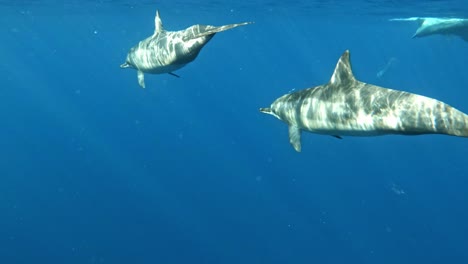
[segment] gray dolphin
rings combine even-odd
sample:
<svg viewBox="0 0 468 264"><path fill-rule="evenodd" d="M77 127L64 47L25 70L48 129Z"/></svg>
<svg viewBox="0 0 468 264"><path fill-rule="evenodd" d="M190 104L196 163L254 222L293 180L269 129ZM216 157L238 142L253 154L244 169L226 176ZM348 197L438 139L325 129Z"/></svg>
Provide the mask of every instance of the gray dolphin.
<svg viewBox="0 0 468 264"><path fill-rule="evenodd" d="M455 35L461 37L463 40L468 41L468 19L456 18L446 18L424 17L412 17L408 18L398 18L390 19L390 21L415 21L419 23L419 27L416 32L413 36L413 38L425 37L426 36L439 34L442 35Z"/></svg>
<svg viewBox="0 0 468 264"><path fill-rule="evenodd" d="M155 19L155 29L153 35L141 41L136 45L131 48L127 55L126 62L119 66L122 68L133 68L137 70L138 78L138 82L141 87L145 88L144 73L159 74L167 73L178 77L180 77L172 72L178 70L194 60L198 55L201 50L211 39L216 33L252 23L248 22L221 26L201 25L194 25L184 30L176 31L168 31L164 29L159 14L157 9Z"/></svg>
<svg viewBox="0 0 468 264"><path fill-rule="evenodd" d="M269 108L260 108L261 112L272 115L286 123L289 127L289 140L296 151L301 152L301 130L319 134L329 135L339 138L343 136L374 136L394 134L404 135L443 134L464 137L468 137L468 115L440 101L423 96L401 91L384 88L356 80L352 72L350 61L350 54L348 50L340 57L330 81L326 84L310 88L284 95L273 102Z"/></svg>

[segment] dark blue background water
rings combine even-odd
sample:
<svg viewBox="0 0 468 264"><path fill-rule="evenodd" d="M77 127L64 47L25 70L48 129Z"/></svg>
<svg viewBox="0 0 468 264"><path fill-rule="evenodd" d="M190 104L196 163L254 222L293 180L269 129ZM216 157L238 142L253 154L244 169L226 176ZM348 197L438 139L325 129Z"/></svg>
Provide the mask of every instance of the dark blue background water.
<svg viewBox="0 0 468 264"><path fill-rule="evenodd" d="M467 43L456 37L433 36L419 39L410 39L418 26L412 22L389 22L388 18L411 16L467 16L468 4L463 1L389 1L384 3L354 0L341 5L333 1L283 2L264 1L245 4L217 1L200 5L194 2L112 1L91 2L27 1L0 1L0 47L0 263L360 263L468 263L468 139L437 135L412 137L338 138L303 133L303 153L296 153L288 143L287 126L272 117L261 114L258 110L292 89L302 89L328 82L340 54L350 49L354 71L358 80L437 98L467 113L468 105ZM119 69L129 48L153 33L154 12L159 8L166 30L179 30L197 23L219 25L247 21L256 23L217 34L195 61L177 72L181 78L165 75L146 75L146 89L139 88L135 71ZM381 78L376 75L390 60L391 65Z"/></svg>

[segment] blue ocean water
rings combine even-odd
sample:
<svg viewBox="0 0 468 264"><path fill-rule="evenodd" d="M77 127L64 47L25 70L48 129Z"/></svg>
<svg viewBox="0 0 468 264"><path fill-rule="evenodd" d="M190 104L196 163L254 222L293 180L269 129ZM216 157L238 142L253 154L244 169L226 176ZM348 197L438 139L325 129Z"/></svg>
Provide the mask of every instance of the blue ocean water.
<svg viewBox="0 0 468 264"><path fill-rule="evenodd" d="M417 25L411 22L389 22L389 18L415 16L468 17L468 1L252 1L245 4L234 1L107 1L0 1L1 50L0 77L0 264L41 263L161 263L468 263L468 139L437 135L359 138L347 137L343 139L303 133L301 153L295 152L288 142L287 125L257 111L285 93L322 84L328 81L341 54L349 48L355 76L361 81L436 98L468 113L468 77L466 70L468 43L456 37L433 36L412 40ZM160 11L166 30L180 30L194 24L220 25L248 21L254 24L217 34L194 62L176 72L181 78L165 75L146 75L146 90L138 87L136 71L119 69L129 48L153 33L155 9Z"/></svg>

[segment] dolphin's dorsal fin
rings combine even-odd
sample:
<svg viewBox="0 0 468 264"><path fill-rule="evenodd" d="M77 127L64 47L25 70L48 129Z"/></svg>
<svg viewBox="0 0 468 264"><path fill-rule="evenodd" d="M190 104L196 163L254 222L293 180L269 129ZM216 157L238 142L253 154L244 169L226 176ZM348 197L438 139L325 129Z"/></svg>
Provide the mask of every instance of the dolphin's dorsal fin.
<svg viewBox="0 0 468 264"><path fill-rule="evenodd" d="M156 34L161 32L164 31L163 25L159 14L159 13L158 9L156 12L155 21L155 28L154 35L156 35Z"/></svg>
<svg viewBox="0 0 468 264"><path fill-rule="evenodd" d="M422 17L423 18L417 18L416 20L419 26L421 26L427 21L426 18Z"/></svg>
<svg viewBox="0 0 468 264"><path fill-rule="evenodd" d="M348 84L356 81L356 80L353 74L350 62L350 54L349 50L346 50L342 55L339 60L336 66L333 74L329 82L331 85L338 86L342 84Z"/></svg>

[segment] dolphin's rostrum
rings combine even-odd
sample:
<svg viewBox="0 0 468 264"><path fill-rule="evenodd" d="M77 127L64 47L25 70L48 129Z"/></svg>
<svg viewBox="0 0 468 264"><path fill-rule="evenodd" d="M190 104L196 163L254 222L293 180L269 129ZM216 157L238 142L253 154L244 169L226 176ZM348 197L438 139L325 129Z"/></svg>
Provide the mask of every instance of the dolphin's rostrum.
<svg viewBox="0 0 468 264"><path fill-rule="evenodd" d="M137 69L139 86L145 88L144 73L159 74L168 73L177 77L179 76L172 72L183 67L194 60L202 49L216 33L252 23L248 22L221 26L201 25L194 25L184 30L176 31L168 31L164 29L159 15L159 11L156 11L155 22L155 29L153 35L141 41L129 50L125 63L119 66L122 68L132 68Z"/></svg>
<svg viewBox="0 0 468 264"><path fill-rule="evenodd" d="M349 51L345 51L339 60L330 81L326 84L284 95L273 102L269 108L260 108L261 112L273 115L284 122L289 126L289 136L290 142L296 151L301 152L301 131L305 130L314 133L334 136L340 138L340 136L373 136L393 134L408 135L435 134L443 134L464 137L468 137L468 115L440 101L423 96L406 92L384 88L356 80L352 72Z"/></svg>

